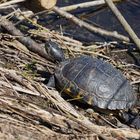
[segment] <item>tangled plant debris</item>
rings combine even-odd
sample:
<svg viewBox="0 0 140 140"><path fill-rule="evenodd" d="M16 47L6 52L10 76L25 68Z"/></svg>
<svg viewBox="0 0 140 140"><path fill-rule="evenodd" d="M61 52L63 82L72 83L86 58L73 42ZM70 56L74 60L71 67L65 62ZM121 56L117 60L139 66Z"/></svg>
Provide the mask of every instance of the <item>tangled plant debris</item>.
<svg viewBox="0 0 140 140"><path fill-rule="evenodd" d="M103 139L107 140L130 139L140 139L140 131L121 122L114 116L110 115L106 115L93 111L93 108L88 109L88 106L85 108L69 99L62 98L62 97L56 89L47 87L45 81L49 80L50 74L53 74L57 64L51 61L45 50L44 45L47 40L51 40L58 43L64 51L67 58L77 57L84 54L93 56L108 62L121 71L128 80L130 80L133 87L138 96L137 104L133 111L139 114L140 112L140 88L140 66L135 63L133 59L129 54L130 53L140 61L138 48L134 48L128 53L127 47L123 49L118 48L119 43L118 41L110 42L96 42L87 46L82 42L74 39L56 31L45 28L46 27L37 23L37 22L26 16L26 12L24 10L23 5L18 5L23 11L17 10L14 9L12 13L10 13L11 9L11 2L10 4L1 9L2 13L0 20L0 73L0 107L1 105L0 114L0 126L1 130L0 135L0 139L22 139L26 140L33 139L31 140L50 139ZM22 16L22 21L25 21L34 28L27 27L19 20ZM52 10L58 13L61 12L59 8L55 7ZM129 37L123 36L125 41L129 41ZM125 43L126 47L129 43ZM19 22L18 26L15 25Z"/></svg>

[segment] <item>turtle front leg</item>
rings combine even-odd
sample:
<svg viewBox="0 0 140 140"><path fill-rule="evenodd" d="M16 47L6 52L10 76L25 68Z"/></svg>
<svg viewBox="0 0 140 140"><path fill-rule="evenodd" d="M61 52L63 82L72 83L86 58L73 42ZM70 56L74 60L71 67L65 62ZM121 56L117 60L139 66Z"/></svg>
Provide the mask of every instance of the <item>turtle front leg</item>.
<svg viewBox="0 0 140 140"><path fill-rule="evenodd" d="M48 88L49 87L55 88L56 87L55 84L55 79L54 75L52 75L49 80L47 84Z"/></svg>

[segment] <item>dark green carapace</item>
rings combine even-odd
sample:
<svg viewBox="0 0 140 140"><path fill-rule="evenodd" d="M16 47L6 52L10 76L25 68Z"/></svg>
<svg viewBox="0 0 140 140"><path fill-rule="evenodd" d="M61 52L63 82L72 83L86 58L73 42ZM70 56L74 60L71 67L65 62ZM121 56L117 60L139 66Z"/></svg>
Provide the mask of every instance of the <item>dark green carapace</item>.
<svg viewBox="0 0 140 140"><path fill-rule="evenodd" d="M100 108L107 109L115 110L116 109L125 109L130 108L134 104L136 100L136 96L133 91L128 81L121 73L120 71L119 71L110 64L95 58L88 56L82 56L70 60L64 61L60 63L60 67L56 70L55 74L56 82L57 80L57 85L67 93L73 97L84 101L91 105L96 106Z"/></svg>
<svg viewBox="0 0 140 140"><path fill-rule="evenodd" d="M123 75L120 71L115 68L110 64L106 62L96 58L89 56L82 56L75 58L66 60L64 59L64 55L62 51L57 45L53 45L50 41L50 45L46 49L49 55L50 55L54 62L59 62L52 80L50 80L51 82L47 85L51 85L53 82L60 90L60 91L68 94L76 100L78 100L86 103L94 107L105 110L105 109L114 110L124 110L129 109L135 104L137 97L131 86L129 82ZM129 116L123 119L130 124L130 120L135 126L135 127L140 128L139 123L140 125L140 118L138 115L137 119L134 114L134 120L131 120L132 116L131 118L129 114L127 112L122 115L126 116Z"/></svg>

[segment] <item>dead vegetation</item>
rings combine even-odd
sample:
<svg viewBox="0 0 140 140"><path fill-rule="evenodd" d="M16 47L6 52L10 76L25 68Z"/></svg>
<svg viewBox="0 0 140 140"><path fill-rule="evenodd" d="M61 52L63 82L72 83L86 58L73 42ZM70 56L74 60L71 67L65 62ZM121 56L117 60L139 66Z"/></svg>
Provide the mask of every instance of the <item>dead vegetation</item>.
<svg viewBox="0 0 140 140"><path fill-rule="evenodd" d="M65 36L55 31L52 31L38 24L24 15L20 10L14 10L14 12L10 13L5 16L1 16L0 21L1 32L0 35L0 131L0 139L9 140L16 140L14 139L27 140L66 139L89 139L96 140L100 139L109 140L113 140L140 139L140 130L137 130L128 126L123 126L120 121L113 117L116 123L112 123L110 119L104 118L102 115L95 112L90 113L84 109L81 108L76 105L71 104L70 100L63 99L56 89L48 88L44 82L48 77L46 76L50 73L53 74L54 70L58 65L50 61L43 46L46 40L50 39L60 44L60 46L65 50L65 55L69 58L84 54L94 56L109 62L122 71L122 72L130 81L138 95L138 102L140 101L139 96L140 71L139 66L134 64L133 58L129 56L126 49L117 49L118 42L98 43L85 47L82 42ZM20 32L21 27L17 28L12 18L15 17L19 20L19 16L30 24L36 27L35 29L22 29L24 32ZM131 53L140 61L139 52L134 48ZM140 106L138 104L136 108L139 112Z"/></svg>

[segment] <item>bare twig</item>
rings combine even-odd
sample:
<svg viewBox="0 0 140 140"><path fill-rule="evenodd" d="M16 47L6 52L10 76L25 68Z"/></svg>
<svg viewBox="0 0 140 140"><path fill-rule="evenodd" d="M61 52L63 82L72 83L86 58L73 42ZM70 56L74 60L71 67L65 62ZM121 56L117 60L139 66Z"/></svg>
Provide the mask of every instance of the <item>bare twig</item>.
<svg viewBox="0 0 140 140"><path fill-rule="evenodd" d="M1 26L5 29L11 34L17 36L19 36L18 40L22 43L31 51L36 53L45 58L50 59L47 54L44 47L43 46L43 45L37 43L29 37L25 37L23 33L14 26L12 22L4 18L1 18L0 25Z"/></svg>
<svg viewBox="0 0 140 140"><path fill-rule="evenodd" d="M122 15L117 8L113 3L112 0L105 0L108 5L119 21L123 26L124 28L128 33L133 40L136 45L137 45L138 49L140 49L140 40L130 26Z"/></svg>
<svg viewBox="0 0 140 140"><path fill-rule="evenodd" d="M0 8L5 7L10 5L15 4L26 1L24 0L10 0L12 1L5 2L1 4L0 3Z"/></svg>
<svg viewBox="0 0 140 140"><path fill-rule="evenodd" d="M104 5L105 3L105 1L103 0L93 0L95 1L86 2L72 5L68 6L62 7L59 9L66 11L70 11L80 8L86 8L95 6ZM113 0L113 2L119 2L122 0Z"/></svg>
<svg viewBox="0 0 140 140"><path fill-rule="evenodd" d="M86 2L72 5L63 7L60 7L60 9L66 11L70 11L74 10L78 8L85 8L92 7L96 6L105 5L105 1L103 0L96 0L94 1ZM40 15L46 13L46 12L50 14L55 12L51 11L48 12L48 10L44 10L42 11L41 11L33 15L32 13L30 16L31 17L36 15ZM123 0L121 0L113 0L113 2L119 2Z"/></svg>
<svg viewBox="0 0 140 140"><path fill-rule="evenodd" d="M105 35L111 37L118 38L116 39L122 40L128 42L130 41L129 38L123 35L119 34L115 31L114 32L103 30L105 29L98 28L85 22L81 20L69 13L64 11L59 8L55 6L53 9L53 11L54 11L60 15L72 21L76 24L80 26L80 27L84 27L84 28L88 29L88 30L101 35L103 36Z"/></svg>

